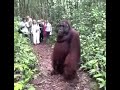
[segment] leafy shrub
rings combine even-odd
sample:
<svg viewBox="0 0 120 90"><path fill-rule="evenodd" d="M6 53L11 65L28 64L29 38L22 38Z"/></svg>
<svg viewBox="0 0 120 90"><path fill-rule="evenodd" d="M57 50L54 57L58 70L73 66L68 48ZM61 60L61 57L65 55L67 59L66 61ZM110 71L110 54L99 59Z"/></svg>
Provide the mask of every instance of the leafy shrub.
<svg viewBox="0 0 120 90"><path fill-rule="evenodd" d="M27 38L23 37L22 35L17 32L19 22L15 19L14 24L14 30L15 28L14 33L14 90L25 90L26 86L27 88L27 90L29 90L29 88L34 88L34 87L28 84L28 83L32 78L32 77L34 74L36 70L35 68L37 63L37 61L36 56L35 56L31 47L28 41L27 42ZM34 90L36 89L31 89ZM27 86L29 85L29 87Z"/></svg>
<svg viewBox="0 0 120 90"><path fill-rule="evenodd" d="M82 56L83 63L82 68L88 69L90 71L88 71L90 75L91 75L96 79L98 83L100 88L104 88L105 90L106 84L106 57L105 59L106 55L106 44L105 40L106 40L105 38L106 34L105 36L106 30L105 32L106 28L105 15L105 3L103 2L100 2L96 3L91 3L91 7L89 8L90 7L86 8L90 11L88 13L89 17L88 18L84 17L86 20L85 22L80 21L82 22L80 23L84 23L80 25L79 29L82 34L81 37ZM84 28L82 27L86 28L86 30L81 28ZM88 3L90 2L87 2L84 4Z"/></svg>

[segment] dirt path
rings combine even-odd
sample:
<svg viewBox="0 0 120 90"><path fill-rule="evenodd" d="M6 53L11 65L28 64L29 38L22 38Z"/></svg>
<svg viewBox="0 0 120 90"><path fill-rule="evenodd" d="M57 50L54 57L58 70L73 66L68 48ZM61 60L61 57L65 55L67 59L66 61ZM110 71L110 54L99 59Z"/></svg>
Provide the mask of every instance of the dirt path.
<svg viewBox="0 0 120 90"><path fill-rule="evenodd" d="M76 72L78 73L78 75L79 79L73 81L68 83L68 82L63 81L63 77L59 75L55 75L51 76L50 73L52 69L51 62L51 55L53 50L50 45L43 44L41 43L40 45L34 46L33 47L35 51L35 52L38 56L39 62L39 68L38 68L40 72L40 74L32 81L32 85L33 83L36 89L37 90L98 90L96 89L90 89L90 84L91 80L87 74L81 71Z"/></svg>

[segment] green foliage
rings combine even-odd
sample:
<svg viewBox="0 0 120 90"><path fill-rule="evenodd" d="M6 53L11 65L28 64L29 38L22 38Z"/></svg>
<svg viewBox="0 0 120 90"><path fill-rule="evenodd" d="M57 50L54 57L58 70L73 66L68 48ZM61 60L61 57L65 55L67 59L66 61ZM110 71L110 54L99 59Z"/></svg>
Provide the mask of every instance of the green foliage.
<svg viewBox="0 0 120 90"><path fill-rule="evenodd" d="M105 88L106 86L106 54L106 48L105 43L106 45L105 38L106 29L105 14L105 4L104 2L94 3L89 3L92 1L87 1L89 2L83 2L80 10L74 10L75 14L72 18L73 18L72 22L74 27L75 27L80 31L81 35L81 45L82 59L83 63L82 64L82 68L87 69L90 74L91 75L96 79L98 83L100 88ZM79 18L76 20L75 16Z"/></svg>
<svg viewBox="0 0 120 90"><path fill-rule="evenodd" d="M17 18L16 18L13 20L17 22L14 22L14 31L16 31L20 28L18 26L19 24L19 20L18 22ZM16 34L15 32L14 34Z"/></svg>
<svg viewBox="0 0 120 90"><path fill-rule="evenodd" d="M34 74L36 70L35 68L37 63L37 60L34 54L30 45L27 40L28 39L22 36L22 35L17 32L19 22L15 19L14 24L14 30L15 28L14 33L14 90L24 90L25 88L25 86L26 88L28 84L27 84L32 78L32 77ZM29 90L35 90L33 89L26 89ZM30 87L33 88L32 86L27 87L30 88Z"/></svg>
<svg viewBox="0 0 120 90"><path fill-rule="evenodd" d="M82 64L82 68L88 71L91 76L93 76L93 78L95 78L99 85L99 88L104 88L105 90L106 84L106 18L105 13L106 4L104 0L99 1L93 0L82 0L82 1L80 4L79 2L77 8L75 8L76 3L72 1L67 2L67 7L62 6L61 4L57 6L58 5L51 6L54 7L51 11L53 13L51 18L54 20L53 26L55 26L55 23L63 18L69 19L70 20L73 27L74 27L80 32L81 48L82 58L81 56ZM54 11L59 11L62 10L61 12L56 12ZM61 8L59 8L57 7L61 5ZM56 20L53 19L55 18ZM61 15L58 15L59 14Z"/></svg>
<svg viewBox="0 0 120 90"><path fill-rule="evenodd" d="M105 39L106 35L106 24L105 19L106 21L105 12L105 2L93 2L85 0L88 2L83 2L81 8L83 9L80 12L80 17L78 18L81 18L80 21L76 26L80 31L81 35L81 39L82 55L82 59L83 63L82 64L82 68L89 70L88 72L96 79L98 83L100 88L105 88L106 86L106 55L106 43Z"/></svg>

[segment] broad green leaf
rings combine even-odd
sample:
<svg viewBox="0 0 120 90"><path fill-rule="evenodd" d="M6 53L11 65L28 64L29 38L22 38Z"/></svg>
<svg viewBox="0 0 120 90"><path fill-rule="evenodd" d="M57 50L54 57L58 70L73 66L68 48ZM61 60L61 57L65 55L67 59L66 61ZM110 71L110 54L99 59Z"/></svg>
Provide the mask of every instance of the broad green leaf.
<svg viewBox="0 0 120 90"><path fill-rule="evenodd" d="M103 74L99 73L100 74L95 74L93 77L97 78L103 76Z"/></svg>
<svg viewBox="0 0 120 90"><path fill-rule="evenodd" d="M22 90L23 88L23 84L21 83L14 83L14 90Z"/></svg>

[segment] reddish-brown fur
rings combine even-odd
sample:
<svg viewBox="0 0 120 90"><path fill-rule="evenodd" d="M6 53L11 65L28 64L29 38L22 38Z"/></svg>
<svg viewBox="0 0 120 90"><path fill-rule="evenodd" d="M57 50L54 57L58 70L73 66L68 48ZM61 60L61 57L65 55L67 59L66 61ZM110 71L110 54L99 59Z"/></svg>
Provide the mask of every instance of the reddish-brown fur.
<svg viewBox="0 0 120 90"><path fill-rule="evenodd" d="M76 72L76 71L79 67L80 61L80 43L79 34L74 30L72 30L72 34L73 36L71 40L70 46L70 50L68 54L65 59L64 66L64 77L67 79L71 79L75 78Z"/></svg>
<svg viewBox="0 0 120 90"><path fill-rule="evenodd" d="M78 69L80 60L80 40L79 35L77 31L71 28L69 31L70 34L71 32L71 35L68 40L67 38L66 41L60 42L61 43L57 42L56 41L55 46L54 48L52 60L53 72L50 74L58 74L56 73L61 74L63 74L64 78L68 80L73 79L75 78L77 69Z"/></svg>

